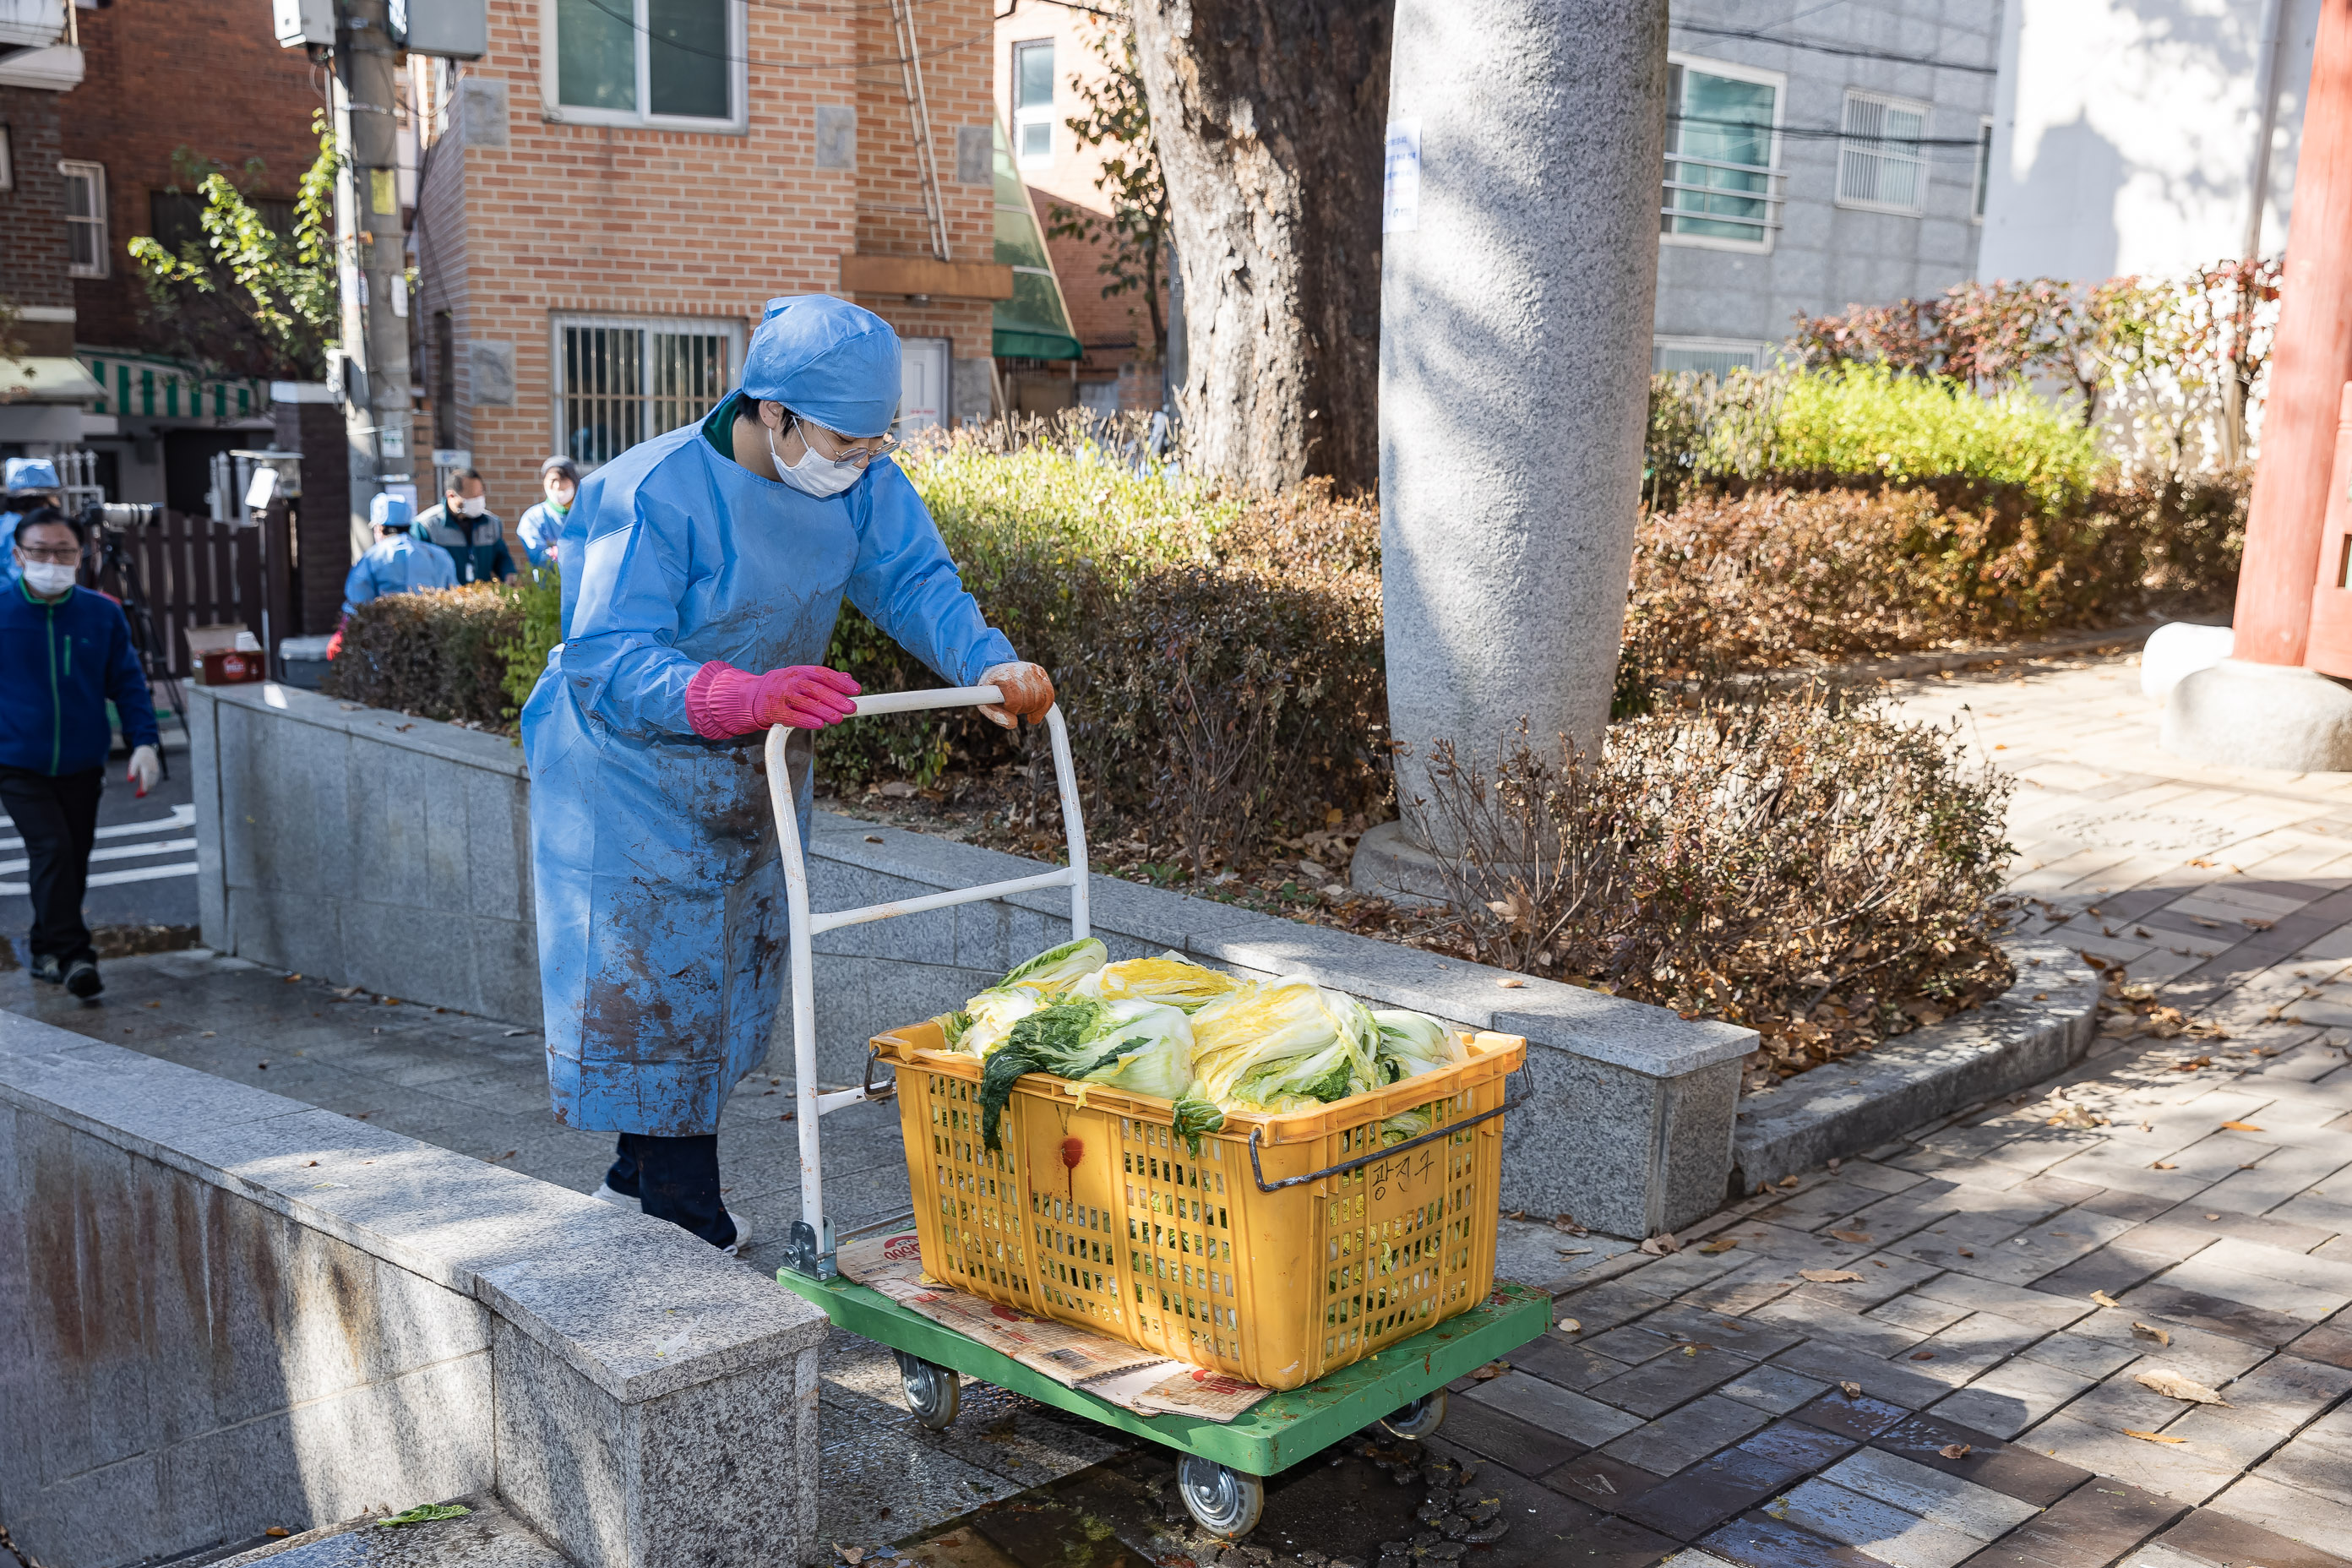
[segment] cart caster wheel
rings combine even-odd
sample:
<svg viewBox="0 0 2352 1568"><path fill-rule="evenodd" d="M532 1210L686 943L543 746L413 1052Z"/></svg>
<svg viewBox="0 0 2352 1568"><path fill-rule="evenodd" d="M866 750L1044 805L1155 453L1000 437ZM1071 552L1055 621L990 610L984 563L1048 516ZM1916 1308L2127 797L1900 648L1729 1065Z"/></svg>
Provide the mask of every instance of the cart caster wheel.
<svg viewBox="0 0 2352 1568"><path fill-rule="evenodd" d="M960 1378L957 1373L901 1352L897 1352L907 1406L920 1426L933 1431L944 1430L953 1423L960 1409Z"/></svg>
<svg viewBox="0 0 2352 1568"><path fill-rule="evenodd" d="M1181 1459L1178 1472L1179 1489L1186 1509L1201 1528L1213 1535L1232 1540L1245 1535L1257 1526L1264 1508L1265 1489L1262 1478L1244 1474L1208 1459L1189 1456Z"/></svg>
<svg viewBox="0 0 2352 1568"><path fill-rule="evenodd" d="M1390 1436L1405 1440L1417 1440L1433 1433L1444 1420L1447 1408L1447 1391L1441 1387L1381 1419L1380 1425Z"/></svg>

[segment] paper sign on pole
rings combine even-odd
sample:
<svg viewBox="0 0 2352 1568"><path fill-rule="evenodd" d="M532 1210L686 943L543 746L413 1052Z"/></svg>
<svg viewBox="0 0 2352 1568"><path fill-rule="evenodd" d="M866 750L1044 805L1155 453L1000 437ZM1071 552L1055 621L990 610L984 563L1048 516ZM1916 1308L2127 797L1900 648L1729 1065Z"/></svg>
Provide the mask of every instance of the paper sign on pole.
<svg viewBox="0 0 2352 1568"><path fill-rule="evenodd" d="M1417 227L1421 174L1422 123L1418 117L1389 121L1386 128L1383 195L1382 233L1416 231Z"/></svg>

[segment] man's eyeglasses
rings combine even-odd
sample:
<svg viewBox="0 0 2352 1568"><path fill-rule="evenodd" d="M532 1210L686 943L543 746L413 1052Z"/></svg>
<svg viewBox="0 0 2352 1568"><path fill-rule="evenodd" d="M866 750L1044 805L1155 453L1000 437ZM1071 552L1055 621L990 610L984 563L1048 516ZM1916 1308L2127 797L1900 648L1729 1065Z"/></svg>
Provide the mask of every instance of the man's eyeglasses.
<svg viewBox="0 0 2352 1568"><path fill-rule="evenodd" d="M37 548L18 544L16 548L27 561L60 564L78 564L81 559L81 551L76 547Z"/></svg>
<svg viewBox="0 0 2352 1568"><path fill-rule="evenodd" d="M853 444L851 439L802 418L798 423L803 440L823 460L850 463L862 469L875 458L888 456L898 449L900 443L896 434L887 434L866 444Z"/></svg>

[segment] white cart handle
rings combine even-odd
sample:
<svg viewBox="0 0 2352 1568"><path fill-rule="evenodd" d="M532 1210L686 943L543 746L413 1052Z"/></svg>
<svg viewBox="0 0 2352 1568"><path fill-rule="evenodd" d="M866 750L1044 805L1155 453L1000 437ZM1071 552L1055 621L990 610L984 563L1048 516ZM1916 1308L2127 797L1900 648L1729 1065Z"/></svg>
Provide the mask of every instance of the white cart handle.
<svg viewBox="0 0 2352 1568"><path fill-rule="evenodd" d="M788 763L789 726L772 726L765 742L766 771L788 889L788 953L802 1173L803 1218L794 1225L787 1245L786 1266L817 1279L836 1275L833 1229L823 1218L819 1121L824 1114L874 1097L862 1088L821 1093L817 1082L812 942L817 932L1061 885L1069 888L1073 940L1089 936L1087 849L1066 722L1056 704L1045 715L1068 850L1067 866L1037 875L844 910L814 913L810 908L806 867ZM1003 696L996 685L858 696L852 718L999 703Z"/></svg>

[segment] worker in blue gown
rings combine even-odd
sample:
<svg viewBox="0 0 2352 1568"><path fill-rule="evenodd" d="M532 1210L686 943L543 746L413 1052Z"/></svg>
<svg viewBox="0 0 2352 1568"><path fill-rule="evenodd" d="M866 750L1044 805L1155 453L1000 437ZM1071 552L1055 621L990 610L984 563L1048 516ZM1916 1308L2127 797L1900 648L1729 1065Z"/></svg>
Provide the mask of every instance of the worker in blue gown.
<svg viewBox="0 0 2352 1568"><path fill-rule="evenodd" d="M1001 724L1041 721L1053 700L1052 682L983 620L914 488L887 455L900 392L900 343L887 322L845 300L814 295L772 300L747 352L742 385L703 421L637 446L601 467L582 488L562 534L565 632L521 714L522 741L532 783L532 852L551 1104L559 1121L619 1135L599 1196L676 1223L731 1253L747 1236L721 1202L716 1132L731 1088L764 1059L786 978L786 891L764 771L764 732L777 722L809 731L848 716L856 681L821 665L844 597L951 685L998 684L1005 701L981 710ZM805 734L793 737L803 840L811 802Z"/></svg>

